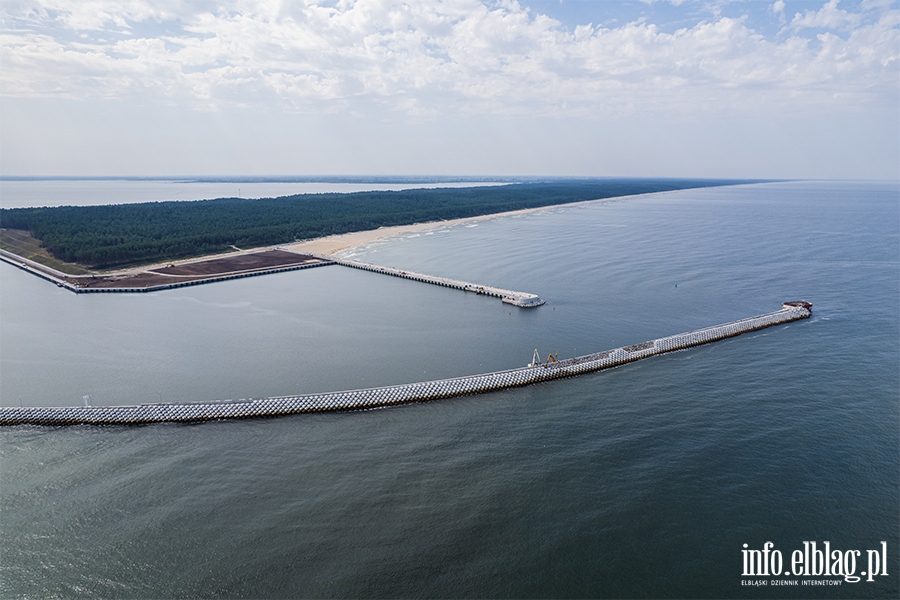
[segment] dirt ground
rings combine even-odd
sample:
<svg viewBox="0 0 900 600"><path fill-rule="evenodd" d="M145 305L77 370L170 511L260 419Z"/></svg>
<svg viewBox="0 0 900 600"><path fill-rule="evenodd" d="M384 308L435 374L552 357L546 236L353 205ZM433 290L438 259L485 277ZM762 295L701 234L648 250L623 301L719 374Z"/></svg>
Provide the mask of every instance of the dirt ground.
<svg viewBox="0 0 900 600"><path fill-rule="evenodd" d="M67 277L67 282L82 288L142 288L247 273L257 271L324 262L312 256L277 250L270 250L262 252L238 254L201 261L164 267L151 270L110 276L102 275L87 277Z"/></svg>
<svg viewBox="0 0 900 600"><path fill-rule="evenodd" d="M299 265L312 262L320 262L312 256L277 250L231 255L219 258L214 258L200 262L194 262L155 269L151 272L166 275L191 276L212 276L244 271Z"/></svg>

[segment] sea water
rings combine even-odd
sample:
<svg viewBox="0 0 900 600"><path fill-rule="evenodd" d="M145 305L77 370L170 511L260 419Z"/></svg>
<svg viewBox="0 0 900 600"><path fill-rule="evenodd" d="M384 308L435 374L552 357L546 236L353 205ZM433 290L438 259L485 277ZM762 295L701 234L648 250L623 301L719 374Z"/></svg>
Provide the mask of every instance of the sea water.
<svg viewBox="0 0 900 600"><path fill-rule="evenodd" d="M539 294L548 302L538 309L516 309L491 298L335 266L138 295L76 295L0 263L0 401L5 406L98 404L231 399L389 385L524 366L536 349L566 358L776 310L785 299L813 301L813 318L582 377L503 392L372 411L213 423L135 427L8 428L0 432L0 592L1 596L202 597L391 596L590 597L895 597L898 591L900 339L900 197L896 183L784 182L672 192L549 210L400 236L347 253L354 259ZM772 542L788 563L804 541L862 553L857 571L865 569L866 551L887 542L888 575L825 587L799 586L811 577L745 577L742 551ZM798 587L777 587L772 580L798 580Z"/></svg>

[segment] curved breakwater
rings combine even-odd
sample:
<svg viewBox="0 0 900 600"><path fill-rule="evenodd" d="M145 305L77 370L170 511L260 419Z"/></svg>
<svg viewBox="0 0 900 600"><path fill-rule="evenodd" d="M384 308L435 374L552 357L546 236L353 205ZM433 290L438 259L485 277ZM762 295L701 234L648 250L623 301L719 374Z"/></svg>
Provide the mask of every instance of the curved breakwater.
<svg viewBox="0 0 900 600"><path fill-rule="evenodd" d="M314 412L369 409L406 403L441 399L490 392L589 373L669 352L689 348L749 332L810 317L811 305L805 302L785 303L779 311L611 350L550 363L478 375L424 382L341 392L242 400L199 403L167 403L121 406L36 407L0 407L0 425L11 425L140 424L160 422L180 422L265 417Z"/></svg>

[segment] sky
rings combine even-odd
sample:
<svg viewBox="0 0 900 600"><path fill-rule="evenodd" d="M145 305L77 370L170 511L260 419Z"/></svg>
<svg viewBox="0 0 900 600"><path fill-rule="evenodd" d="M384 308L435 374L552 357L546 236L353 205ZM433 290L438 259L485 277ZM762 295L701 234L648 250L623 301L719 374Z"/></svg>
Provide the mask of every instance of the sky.
<svg viewBox="0 0 900 600"><path fill-rule="evenodd" d="M633 0L193 0L0 0L0 176L483 175L875 179L900 180L900 6L893 0Z"/></svg>

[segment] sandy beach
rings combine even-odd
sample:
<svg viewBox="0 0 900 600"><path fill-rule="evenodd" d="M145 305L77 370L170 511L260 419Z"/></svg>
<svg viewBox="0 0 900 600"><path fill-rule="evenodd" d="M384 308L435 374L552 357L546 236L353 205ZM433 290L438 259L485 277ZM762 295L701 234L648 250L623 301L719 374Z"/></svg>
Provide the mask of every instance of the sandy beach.
<svg viewBox="0 0 900 600"><path fill-rule="evenodd" d="M614 197L489 214L465 218L418 223L341 234L292 243L243 249L235 248L234 252L171 260L137 267L91 272L85 275L76 275L61 272L42 264L37 263L14 254L4 259L16 265L27 263L27 268L44 273L61 282L66 283L89 280L98 276L112 280L137 277L149 274L160 275L152 272L168 268L237 259L242 256L275 252L283 250L299 254L327 257L381 240L409 233L430 231L445 227L478 222L498 218L537 212L559 208L625 199L635 196L618 196ZM120 281L117 285L131 287L137 283ZM217 273L217 276L229 275L230 272Z"/></svg>
<svg viewBox="0 0 900 600"><path fill-rule="evenodd" d="M632 196L618 196L614 197L526 209L489 214L466 218L419 223L354 232L330 236L289 244L281 244L276 247L300 253L324 256L329 256L372 243L376 241L409 233L429 231L444 227L477 222L498 218L550 210L562 207L568 207L624 199Z"/></svg>

